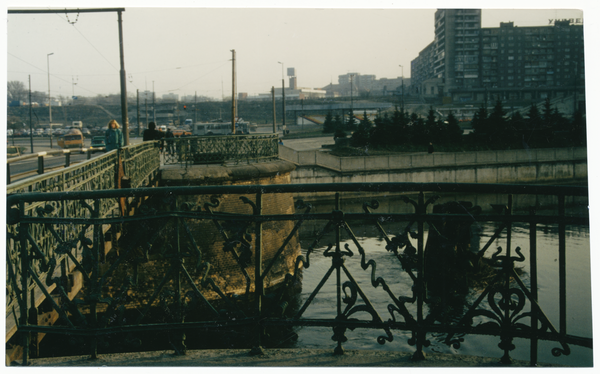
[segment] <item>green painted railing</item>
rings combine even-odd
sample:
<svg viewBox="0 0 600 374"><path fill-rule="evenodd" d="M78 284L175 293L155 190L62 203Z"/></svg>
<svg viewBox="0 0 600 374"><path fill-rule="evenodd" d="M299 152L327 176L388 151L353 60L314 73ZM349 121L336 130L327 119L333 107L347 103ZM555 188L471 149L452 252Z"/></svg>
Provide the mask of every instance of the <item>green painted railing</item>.
<svg viewBox="0 0 600 374"><path fill-rule="evenodd" d="M165 139L161 142L163 150L165 164L180 164L184 165L205 164L225 164L248 163L273 159L278 158L278 138L277 134L268 134L264 135L241 135L186 137Z"/></svg>
<svg viewBox="0 0 600 374"><path fill-rule="evenodd" d="M132 187L138 187L158 172L160 165L159 148L152 142L125 147L63 169L33 177L7 185L7 196L43 193L62 193L69 194L85 191L110 191L116 188L119 176L127 176ZM52 259L69 271L75 268L74 262L78 259L71 256L69 250L79 241L87 242L93 239L93 227L89 226L66 225L57 230L45 224L33 224L28 226L28 235L43 244L34 246L36 258ZM92 217L119 217L119 198L99 200L98 207L88 200L80 199L66 201L58 207L43 201L37 201L22 205L17 208L7 209L7 221L10 222L20 216L40 216L52 210L54 216L69 220L73 218ZM6 257L7 279L6 314L16 316L18 301L19 287L11 276L18 278L23 270L22 265L12 266L21 262L20 242L15 240L19 235L18 226L8 223L7 228ZM33 298L40 299L44 298L40 287L33 282L26 286ZM36 262L35 269L47 269L50 264L46 261Z"/></svg>

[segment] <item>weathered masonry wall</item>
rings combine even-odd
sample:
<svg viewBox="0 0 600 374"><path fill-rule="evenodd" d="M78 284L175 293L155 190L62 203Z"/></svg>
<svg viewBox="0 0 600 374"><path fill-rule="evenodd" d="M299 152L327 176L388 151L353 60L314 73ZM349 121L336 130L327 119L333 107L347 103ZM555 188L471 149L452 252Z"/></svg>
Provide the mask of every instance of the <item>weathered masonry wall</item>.
<svg viewBox="0 0 600 374"><path fill-rule="evenodd" d="M292 163L281 160L244 165L223 166L219 165L194 165L187 168L176 165L162 166L161 171L161 186L237 185L259 184L257 185L289 184L291 179L290 174L294 167ZM203 256L203 261L208 261L212 267L211 275L217 284L227 293L243 293L246 282L240 270L240 266L230 252L224 251L222 234L212 221L188 221L189 227ZM219 201L218 206L212 208L213 212L253 215L252 206L242 201L239 195L219 194L221 195L199 195L178 197L178 204L190 203L194 206L201 207L216 197ZM262 235L263 257L265 263L270 263L294 227L294 221L273 221L262 224ZM296 257L300 254L300 245L296 234L287 244L265 280L265 287L276 286L282 282L288 272L293 271ZM295 210L292 194L265 194L262 200L262 214L293 214ZM256 238L255 225L251 224L247 232L251 238L250 242L254 245ZM245 268L250 279L254 279L254 260ZM247 195L248 200L256 204L256 195Z"/></svg>
<svg viewBox="0 0 600 374"><path fill-rule="evenodd" d="M291 174L291 183L340 183L363 182L424 182L447 183L529 183L565 182L571 179L587 179L587 148L563 148L451 153L420 153L384 156L338 157L322 151L297 151L280 145L280 158L294 163L297 167Z"/></svg>

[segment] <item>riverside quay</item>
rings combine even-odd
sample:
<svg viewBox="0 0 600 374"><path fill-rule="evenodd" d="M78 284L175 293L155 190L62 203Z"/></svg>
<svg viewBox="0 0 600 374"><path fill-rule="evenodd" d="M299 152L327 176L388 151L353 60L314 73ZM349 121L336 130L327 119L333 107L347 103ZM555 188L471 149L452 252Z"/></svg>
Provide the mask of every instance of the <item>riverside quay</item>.
<svg viewBox="0 0 600 374"><path fill-rule="evenodd" d="M110 354L160 351L183 357L197 350L240 350L244 357L268 356L270 352L319 347L338 357L337 365L355 364L348 351L388 351L387 360L409 356L419 365L441 353L492 357L500 365L510 365L517 361L533 366L550 362L568 366L592 366L592 355L588 193L587 183L567 184L587 179L586 148L542 149L464 153L417 153L404 156L338 157L323 152L295 151L279 143L277 134L173 138L166 145L156 140L113 150L73 165L7 184L6 289L6 346L8 365L34 365L47 357L84 356L99 364ZM204 366L201 358L190 365Z"/></svg>

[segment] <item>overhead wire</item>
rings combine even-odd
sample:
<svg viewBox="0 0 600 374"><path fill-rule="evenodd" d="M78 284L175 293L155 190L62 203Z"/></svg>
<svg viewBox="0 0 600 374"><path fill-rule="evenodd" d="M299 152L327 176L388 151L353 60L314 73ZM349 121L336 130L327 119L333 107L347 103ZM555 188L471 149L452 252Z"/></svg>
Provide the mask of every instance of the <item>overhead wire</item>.
<svg viewBox="0 0 600 374"><path fill-rule="evenodd" d="M226 65L228 61L227 61L216 68L197 78L175 89L169 90L167 91L170 92L179 90L182 88L190 84L203 78L209 74L221 68L225 65Z"/></svg>
<svg viewBox="0 0 600 374"><path fill-rule="evenodd" d="M110 66L117 71L119 71L119 69L114 66L95 46L95 45L88 40L85 36L75 25L75 23L72 23L67 20L66 21L70 24L71 24L76 31L92 46L101 57L105 59ZM66 20L62 17L57 13L54 14L62 20Z"/></svg>
<svg viewBox="0 0 600 374"><path fill-rule="evenodd" d="M105 57L99 49L76 27L74 22L70 22L56 12L55 14L58 18L71 24L73 27L88 44L116 71L120 71L117 67L113 65L109 59ZM223 60L218 61L199 64L189 65L181 67L170 68L137 72L133 73L134 74L148 73L166 71L175 70L183 68L189 68L213 64L219 62L223 62ZM226 60L216 68L197 78L175 89L169 90L167 92L177 91L186 86L201 79L224 66L230 60ZM9 53L12 56L24 62L45 73L48 72L35 66L23 60L16 56ZM78 74L78 76L95 76L112 75L114 74ZM50 74L52 76L66 83L72 84L66 80L59 77L61 74ZM89 90L82 86L79 86L79 88L94 94L99 95L93 91ZM130 77L130 82L134 87L138 88ZM69 74L63 74L61 75L70 76Z"/></svg>
<svg viewBox="0 0 600 374"><path fill-rule="evenodd" d="M7 54L31 66L36 69L40 70L43 74L48 74L48 71L40 68L20 58L9 52L7 52ZM73 83L60 77L59 75L50 73L50 77L51 76L59 80L69 84ZM100 94L93 91L87 89L81 86L79 87L85 90L96 95L100 95Z"/></svg>

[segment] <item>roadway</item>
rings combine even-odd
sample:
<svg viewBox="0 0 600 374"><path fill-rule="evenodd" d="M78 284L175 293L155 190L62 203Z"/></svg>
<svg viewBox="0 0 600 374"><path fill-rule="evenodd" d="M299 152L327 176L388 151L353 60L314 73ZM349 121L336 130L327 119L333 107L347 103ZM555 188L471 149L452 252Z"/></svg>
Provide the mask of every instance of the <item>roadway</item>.
<svg viewBox="0 0 600 374"><path fill-rule="evenodd" d="M38 158L32 158L16 162L10 164L10 170L11 176L15 176L24 173L38 170ZM53 146L50 147L50 137L33 137L33 153L62 150L56 143L56 138L54 138ZM44 158L44 167L46 171L54 168L63 167L65 164L65 155L46 155ZM15 137L13 142L13 138L9 137L7 143L9 145L21 146L25 147L25 151L23 155L31 154L31 143L30 138L22 137ZM72 152L70 158L70 163L72 164L87 160L88 155L84 153ZM131 144L136 144L142 141L141 137L129 139ZM91 139L85 137L84 142L85 149L90 146ZM91 157L96 157L103 153L94 153ZM30 173L22 177L31 177Z"/></svg>

